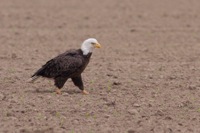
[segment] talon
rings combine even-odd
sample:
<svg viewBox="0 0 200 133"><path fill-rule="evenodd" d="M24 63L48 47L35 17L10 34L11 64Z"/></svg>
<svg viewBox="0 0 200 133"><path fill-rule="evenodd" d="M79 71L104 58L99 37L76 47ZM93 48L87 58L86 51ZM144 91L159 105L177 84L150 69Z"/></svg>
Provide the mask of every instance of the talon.
<svg viewBox="0 0 200 133"><path fill-rule="evenodd" d="M88 95L90 93L85 90L82 91L82 92L84 95Z"/></svg>
<svg viewBox="0 0 200 133"><path fill-rule="evenodd" d="M56 94L62 95L60 94L62 94L60 89L57 89L55 90Z"/></svg>

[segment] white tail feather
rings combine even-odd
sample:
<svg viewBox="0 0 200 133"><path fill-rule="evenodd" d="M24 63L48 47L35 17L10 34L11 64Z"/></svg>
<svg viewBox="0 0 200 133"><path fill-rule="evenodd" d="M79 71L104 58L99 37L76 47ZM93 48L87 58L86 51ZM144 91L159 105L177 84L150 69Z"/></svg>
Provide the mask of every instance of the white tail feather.
<svg viewBox="0 0 200 133"><path fill-rule="evenodd" d="M32 83L40 77L38 76L34 76L30 78L26 81L29 83Z"/></svg>

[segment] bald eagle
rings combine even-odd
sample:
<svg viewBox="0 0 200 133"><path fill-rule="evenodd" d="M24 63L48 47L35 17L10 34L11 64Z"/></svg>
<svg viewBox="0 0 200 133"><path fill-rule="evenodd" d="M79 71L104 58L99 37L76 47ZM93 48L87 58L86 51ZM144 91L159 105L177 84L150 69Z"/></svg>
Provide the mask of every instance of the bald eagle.
<svg viewBox="0 0 200 133"><path fill-rule="evenodd" d="M96 39L92 38L89 38L83 42L80 49L74 50L69 50L46 62L40 69L36 71L28 81L29 82L33 82L40 77L43 77L53 79L56 87L56 92L57 94L61 94L61 89L64 85L66 81L70 78L71 78L75 86L76 86L81 90L83 94L89 94L85 89L84 91L84 87L81 74L84 70L88 64L90 60L90 58L92 54L92 50L95 48L100 48L101 46Z"/></svg>

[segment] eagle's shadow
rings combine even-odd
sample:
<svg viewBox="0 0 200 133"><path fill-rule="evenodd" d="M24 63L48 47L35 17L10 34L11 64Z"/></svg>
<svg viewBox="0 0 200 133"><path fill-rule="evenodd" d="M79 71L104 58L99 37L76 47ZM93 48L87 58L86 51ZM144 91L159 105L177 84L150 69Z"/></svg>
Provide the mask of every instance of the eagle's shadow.
<svg viewBox="0 0 200 133"><path fill-rule="evenodd" d="M47 93L51 93L54 94L52 93L56 94L55 91L56 90L51 89L53 90L46 90L48 89L44 90L46 89L37 88L37 89L27 91L27 92L36 93L44 94ZM75 94L79 94L82 92L78 90L73 89L75 90L69 89L71 90L63 90L65 89L61 90L62 94L67 94L71 95Z"/></svg>

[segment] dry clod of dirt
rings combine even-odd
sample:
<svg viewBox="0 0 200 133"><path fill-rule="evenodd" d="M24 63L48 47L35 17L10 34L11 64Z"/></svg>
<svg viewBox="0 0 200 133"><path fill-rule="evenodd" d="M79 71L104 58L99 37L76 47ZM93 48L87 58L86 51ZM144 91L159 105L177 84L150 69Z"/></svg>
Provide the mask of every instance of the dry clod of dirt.
<svg viewBox="0 0 200 133"><path fill-rule="evenodd" d="M111 106L115 107L116 105L116 101L107 101L106 104L107 106Z"/></svg>
<svg viewBox="0 0 200 133"><path fill-rule="evenodd" d="M188 88L190 90L196 90L198 87L195 85L189 85Z"/></svg>
<svg viewBox="0 0 200 133"><path fill-rule="evenodd" d="M191 101L187 100L182 102L177 106L181 108L186 107L190 109L194 109L194 107Z"/></svg>
<svg viewBox="0 0 200 133"><path fill-rule="evenodd" d="M54 132L53 128L49 128L45 129L42 129L33 131L26 129L22 129L21 128L20 133L54 133Z"/></svg>
<svg viewBox="0 0 200 133"><path fill-rule="evenodd" d="M136 131L132 129L131 129L126 132L128 133L136 133Z"/></svg>
<svg viewBox="0 0 200 133"><path fill-rule="evenodd" d="M79 124L79 120L77 119L72 122L75 124Z"/></svg>
<svg viewBox="0 0 200 133"><path fill-rule="evenodd" d="M64 96L69 96L69 93L65 92L61 94Z"/></svg>
<svg viewBox="0 0 200 133"><path fill-rule="evenodd" d="M170 80L174 80L178 77L174 76L169 76L168 79Z"/></svg>
<svg viewBox="0 0 200 133"><path fill-rule="evenodd" d="M164 116L164 112L160 110L158 110L155 114L155 116Z"/></svg>
<svg viewBox="0 0 200 133"><path fill-rule="evenodd" d="M5 95L1 93L0 94L0 100L4 100L5 99Z"/></svg>
<svg viewBox="0 0 200 133"><path fill-rule="evenodd" d="M17 57L17 56L14 52L11 56L12 59L16 59Z"/></svg>
<svg viewBox="0 0 200 133"><path fill-rule="evenodd" d="M133 106L136 107L140 107L141 105L137 103L134 103Z"/></svg>
<svg viewBox="0 0 200 133"><path fill-rule="evenodd" d="M138 114L138 111L135 109L129 109L128 112L129 114L134 115Z"/></svg>
<svg viewBox="0 0 200 133"><path fill-rule="evenodd" d="M138 30L134 29L131 29L130 32L136 32Z"/></svg>
<svg viewBox="0 0 200 133"><path fill-rule="evenodd" d="M164 118L166 119L164 120L172 120L172 117L168 116Z"/></svg>
<svg viewBox="0 0 200 133"><path fill-rule="evenodd" d="M117 85L115 86L120 85L122 84L118 81L116 81L112 83L114 84L112 85Z"/></svg>
<svg viewBox="0 0 200 133"><path fill-rule="evenodd" d="M111 116L107 114L103 117L108 118Z"/></svg>

